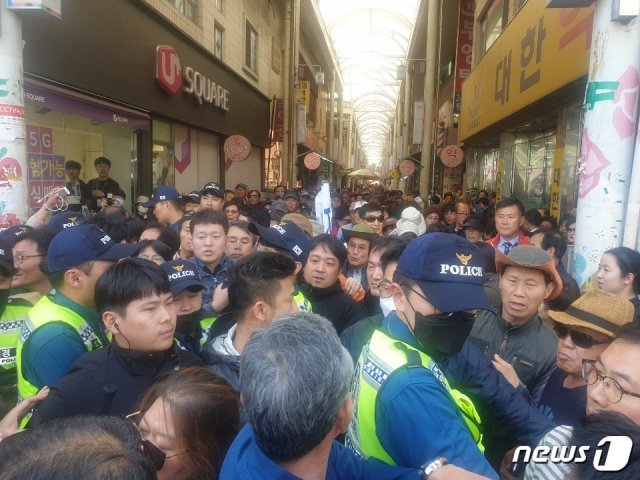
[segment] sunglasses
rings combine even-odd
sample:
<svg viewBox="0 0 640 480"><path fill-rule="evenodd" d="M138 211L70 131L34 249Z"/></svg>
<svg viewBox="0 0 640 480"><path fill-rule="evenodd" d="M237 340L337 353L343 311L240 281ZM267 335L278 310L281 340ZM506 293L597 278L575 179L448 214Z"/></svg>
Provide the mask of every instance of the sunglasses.
<svg viewBox="0 0 640 480"><path fill-rule="evenodd" d="M602 344L609 343L608 341L599 341L595 339L590 335L573 330L570 329L563 325L558 324L554 328L555 332L559 339L564 339L569 336L574 344L578 347L588 349L596 345Z"/></svg>
<svg viewBox="0 0 640 480"><path fill-rule="evenodd" d="M142 450L144 454L149 460L157 471L160 471L163 467L166 459L171 458L186 453L186 450L181 452L170 455L167 454L155 444L148 440L142 440ZM132 422L139 429L138 421L143 412L139 411L126 416L125 418Z"/></svg>
<svg viewBox="0 0 640 480"><path fill-rule="evenodd" d="M365 221L369 222L367 223L372 223L376 221L380 222L380 223L384 222L384 217L383 215L375 216L371 215L373 216L365 216Z"/></svg>

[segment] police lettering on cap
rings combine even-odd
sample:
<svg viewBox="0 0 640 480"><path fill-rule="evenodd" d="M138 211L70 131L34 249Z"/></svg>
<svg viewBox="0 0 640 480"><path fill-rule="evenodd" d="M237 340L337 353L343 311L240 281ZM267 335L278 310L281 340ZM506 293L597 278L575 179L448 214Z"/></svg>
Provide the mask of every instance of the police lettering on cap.
<svg viewBox="0 0 640 480"><path fill-rule="evenodd" d="M196 268L196 265L191 262L182 260L173 260L162 264L161 267L168 277L172 296L176 296L185 290L196 291L201 291L204 287Z"/></svg>
<svg viewBox="0 0 640 480"><path fill-rule="evenodd" d="M9 228L0 232L0 239L4 240L12 247L18 242L23 235L29 231L35 230L31 227L26 225L17 225Z"/></svg>
<svg viewBox="0 0 640 480"><path fill-rule="evenodd" d="M139 245L115 243L105 232L95 225L90 224L65 229L59 232L52 240L47 253L47 267L50 273L62 272L90 261L97 260L106 260L115 261L134 255Z"/></svg>
<svg viewBox="0 0 640 480"><path fill-rule="evenodd" d="M84 224L86 219L85 216L76 212L68 211L58 213L51 218L47 225L47 229L54 234L54 235L67 228L74 227Z"/></svg>
<svg viewBox="0 0 640 480"><path fill-rule="evenodd" d="M142 204L143 207L148 208L155 206L159 202L164 201L181 199L181 195L179 193L175 188L168 186L162 186L154 188L154 189L150 200Z"/></svg>
<svg viewBox="0 0 640 480"><path fill-rule="evenodd" d="M474 245L461 237L446 233L434 232L417 238L408 244L398 261L397 272L415 281L431 304L444 313L480 309L491 310L491 305L486 296L483 286L485 280L483 268L485 261L483 253Z"/></svg>

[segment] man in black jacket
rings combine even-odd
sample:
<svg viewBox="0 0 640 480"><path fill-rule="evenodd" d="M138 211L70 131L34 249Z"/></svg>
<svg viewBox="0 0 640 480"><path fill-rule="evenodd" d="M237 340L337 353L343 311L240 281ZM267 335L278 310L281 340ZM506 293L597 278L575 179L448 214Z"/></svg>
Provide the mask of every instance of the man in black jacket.
<svg viewBox="0 0 640 480"><path fill-rule="evenodd" d="M313 312L325 317L331 322L339 335L346 328L366 316L365 311L344 292L339 281L339 277L342 266L347 261L347 251L343 244L336 238L328 234L323 234L313 238L308 259L303 271L303 280L300 284L300 288L304 295L311 303Z"/></svg>
<svg viewBox="0 0 640 480"><path fill-rule="evenodd" d="M194 355L177 347L173 338L176 325L176 316L167 275L153 262L138 258L132 258L113 265L98 280L95 291L95 304L99 311L106 330L113 336L113 343L107 347L80 356L61 380L53 386L47 398L39 407L39 415L43 420L79 414L94 414L125 415L133 412L144 394L158 379L184 367L201 365L200 360Z"/></svg>
<svg viewBox="0 0 640 480"><path fill-rule="evenodd" d="M282 253L268 252L258 252L238 262L231 272L228 285L229 299L231 312L220 317L215 323L209 333L210 339L204 350L203 359L206 367L226 379L235 389L239 391L239 360L244 347L255 332L271 324L274 319L282 315L297 312L298 308L295 302L295 276L296 264L290 257Z"/></svg>

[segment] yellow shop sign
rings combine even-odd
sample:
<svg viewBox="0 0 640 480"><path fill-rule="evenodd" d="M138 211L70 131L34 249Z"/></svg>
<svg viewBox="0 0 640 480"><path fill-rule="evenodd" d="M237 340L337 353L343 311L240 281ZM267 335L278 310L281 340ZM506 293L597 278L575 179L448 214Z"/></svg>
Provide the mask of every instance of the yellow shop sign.
<svg viewBox="0 0 640 480"><path fill-rule="evenodd" d="M594 11L594 7L585 8L545 9L545 0L528 0L465 80L462 87L462 102L458 136L459 140L463 140L588 73Z"/></svg>

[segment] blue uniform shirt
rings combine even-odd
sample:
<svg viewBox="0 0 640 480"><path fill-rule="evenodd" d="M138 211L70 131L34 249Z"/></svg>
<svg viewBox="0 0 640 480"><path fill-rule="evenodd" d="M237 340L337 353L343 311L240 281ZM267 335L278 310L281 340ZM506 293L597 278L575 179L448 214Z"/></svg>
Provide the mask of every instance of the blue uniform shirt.
<svg viewBox="0 0 640 480"><path fill-rule="evenodd" d="M447 390L427 368L405 368L393 374L379 393L376 405L376 420L378 440L398 465L410 467L417 467L440 456L446 457L450 463L478 474L494 479L498 477L476 445L462 417L458 407ZM408 344L417 349L422 349L406 325L393 311L383 320L382 331L389 336Z"/></svg>
<svg viewBox="0 0 640 480"><path fill-rule="evenodd" d="M299 478L285 470L265 455L258 446L250 426L246 425L235 439L225 457L220 476L220 480L265 480L299 480ZM417 469L412 469L389 466L375 460L365 460L357 457L335 440L329 453L326 480L416 480L420 478Z"/></svg>
<svg viewBox="0 0 640 480"><path fill-rule="evenodd" d="M35 386L41 388L46 385L50 386L56 383L61 377L65 375L71 365L79 356L88 350L76 331L68 325L61 322L57 322L52 318L52 322L44 325L31 334L23 346L22 355L22 369L25 379ZM69 309L81 316L89 325L100 339L104 345L109 343L99 322L100 314L73 301L58 291L56 291L52 299L54 303Z"/></svg>

